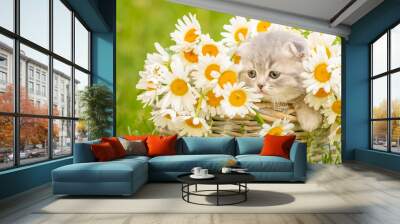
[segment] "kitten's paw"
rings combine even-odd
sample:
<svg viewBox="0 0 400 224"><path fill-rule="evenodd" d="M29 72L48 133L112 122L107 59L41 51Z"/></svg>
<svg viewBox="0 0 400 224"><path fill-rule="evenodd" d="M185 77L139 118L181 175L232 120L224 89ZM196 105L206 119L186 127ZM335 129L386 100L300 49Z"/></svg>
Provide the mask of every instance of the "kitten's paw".
<svg viewBox="0 0 400 224"><path fill-rule="evenodd" d="M321 114L304 104L298 104L300 105L296 105L296 111L297 119L301 127L304 131L310 132L316 129L320 126L322 122L322 118Z"/></svg>

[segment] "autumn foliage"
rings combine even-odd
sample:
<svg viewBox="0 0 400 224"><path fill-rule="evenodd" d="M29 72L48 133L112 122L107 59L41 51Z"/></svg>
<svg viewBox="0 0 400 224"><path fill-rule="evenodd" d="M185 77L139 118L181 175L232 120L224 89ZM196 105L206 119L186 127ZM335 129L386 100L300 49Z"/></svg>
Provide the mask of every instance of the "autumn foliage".
<svg viewBox="0 0 400 224"><path fill-rule="evenodd" d="M20 119L20 148L24 149L26 145L35 145L40 144L44 145L47 141L49 128L47 118L39 118L25 117L23 115ZM43 106L43 104L35 105L33 101L29 98L28 94L25 89L26 88L21 87L20 92L20 110L22 114L48 115L48 106ZM12 116L0 116L0 147L5 148L13 148L13 120ZM5 93L0 93L0 111L5 112L13 112L14 102L13 90L13 86L9 85ZM59 128L57 126L53 126L53 138L57 137L59 132Z"/></svg>

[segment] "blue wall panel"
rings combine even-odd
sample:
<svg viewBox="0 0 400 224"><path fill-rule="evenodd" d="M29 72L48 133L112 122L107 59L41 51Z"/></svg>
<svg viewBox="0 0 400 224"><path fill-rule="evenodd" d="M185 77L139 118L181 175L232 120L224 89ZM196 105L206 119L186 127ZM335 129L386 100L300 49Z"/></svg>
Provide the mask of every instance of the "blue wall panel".
<svg viewBox="0 0 400 224"><path fill-rule="evenodd" d="M369 115L369 47L369 43L394 24L400 21L400 0L386 0L376 8L352 26L352 31L349 39L343 43L345 68L343 77L344 79L344 114L343 131L344 135L343 142L343 160L353 160L353 159L392 170L399 170L400 164L400 157L386 153L375 152L369 149L370 134Z"/></svg>
<svg viewBox="0 0 400 224"><path fill-rule="evenodd" d="M42 185L51 181L51 171L56 168L62 166L67 165L72 163L72 157L57 160L49 161L43 163L22 167L16 169L4 171L0 172L0 199L22 192L38 186Z"/></svg>

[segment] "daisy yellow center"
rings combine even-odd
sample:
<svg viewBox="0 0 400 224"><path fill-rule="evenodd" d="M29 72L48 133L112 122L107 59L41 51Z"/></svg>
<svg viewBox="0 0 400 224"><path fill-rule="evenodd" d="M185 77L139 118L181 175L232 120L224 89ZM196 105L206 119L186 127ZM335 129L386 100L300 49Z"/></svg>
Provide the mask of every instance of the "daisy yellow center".
<svg viewBox="0 0 400 224"><path fill-rule="evenodd" d="M198 36L196 33L196 29L194 28L191 29L187 31L184 37L184 39L185 41L191 43L195 42L197 40Z"/></svg>
<svg viewBox="0 0 400 224"><path fill-rule="evenodd" d="M236 72L229 70L225 71L224 71L219 78L218 81L219 86L223 88L225 84L229 83L233 84L237 82L237 76Z"/></svg>
<svg viewBox="0 0 400 224"><path fill-rule="evenodd" d="M181 96L185 95L188 91L188 87L187 83L183 80L178 78L179 79L176 79L171 83L170 88L171 91L174 95Z"/></svg>
<svg viewBox="0 0 400 224"><path fill-rule="evenodd" d="M169 114L167 114L163 116L165 119L170 120L172 119L171 115Z"/></svg>
<svg viewBox="0 0 400 224"><path fill-rule="evenodd" d="M315 97L320 98L324 98L328 96L330 94L328 93L322 88L320 88L314 95Z"/></svg>
<svg viewBox="0 0 400 224"><path fill-rule="evenodd" d="M194 124L193 121L193 119L191 118L185 120L186 125L190 126L189 127L198 129L203 127L203 126L200 121L198 124Z"/></svg>
<svg viewBox="0 0 400 224"><path fill-rule="evenodd" d="M269 28L271 25L271 23L267 21L260 21L257 25L257 32L266 32Z"/></svg>
<svg viewBox="0 0 400 224"><path fill-rule="evenodd" d="M204 56L208 55L213 56L217 56L219 52L219 50L217 46L213 44L205 44L202 48L202 53Z"/></svg>
<svg viewBox="0 0 400 224"><path fill-rule="evenodd" d="M231 59L234 63L235 64L239 64L241 60L241 56L236 54L235 53L232 57L232 59Z"/></svg>
<svg viewBox="0 0 400 224"><path fill-rule="evenodd" d="M328 65L325 63L321 63L316 66L314 72L314 78L318 81L324 83L330 80L331 76L330 71L329 73L327 69Z"/></svg>
<svg viewBox="0 0 400 224"><path fill-rule="evenodd" d="M268 134L277 136L281 136L283 133L283 128L280 126L276 126L278 127L274 127L269 130Z"/></svg>
<svg viewBox="0 0 400 224"><path fill-rule="evenodd" d="M247 95L243 90L239 89L237 90L232 91L229 97L229 100L230 104L236 107L240 107L244 105L247 101Z"/></svg>
<svg viewBox="0 0 400 224"><path fill-rule="evenodd" d="M208 91L206 95L207 95L207 104L210 106L214 107L218 107L223 98L222 96L218 97L217 98L213 91Z"/></svg>
<svg viewBox="0 0 400 224"><path fill-rule="evenodd" d="M341 102L342 101L338 100L334 102L331 107L332 111L339 115L341 114Z"/></svg>
<svg viewBox="0 0 400 224"><path fill-rule="evenodd" d="M245 38L247 36L248 32L248 28L246 27L242 27L238 29L237 29L234 34L234 38L236 42L240 42L241 40L241 38Z"/></svg>
<svg viewBox="0 0 400 224"><path fill-rule="evenodd" d="M205 70L204 74L207 79L211 81L212 80L214 79L211 74L213 72L218 72L219 74L220 70L220 66L217 64L210 64L210 66L209 64Z"/></svg>
<svg viewBox="0 0 400 224"><path fill-rule="evenodd" d="M188 61L192 63L197 63L198 61L198 56L192 49L191 51L183 52L184 58Z"/></svg>

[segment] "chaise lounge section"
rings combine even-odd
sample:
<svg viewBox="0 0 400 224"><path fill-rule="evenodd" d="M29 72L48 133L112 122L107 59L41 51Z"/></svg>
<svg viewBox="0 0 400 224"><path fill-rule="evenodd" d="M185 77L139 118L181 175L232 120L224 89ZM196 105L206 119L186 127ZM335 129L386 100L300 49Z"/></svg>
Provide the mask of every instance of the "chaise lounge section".
<svg viewBox="0 0 400 224"><path fill-rule="evenodd" d="M274 156L263 156L259 155L264 139L260 137L240 137L236 138L228 137L184 137L177 140L176 149L177 155L158 156L153 158L145 156L129 156L116 160L104 162L97 162L91 150L91 144L95 144L100 141L94 141L75 144L74 163L53 170L53 194L82 195L132 195L143 185L149 181L155 182L168 181L176 181L176 177L181 174L190 172L192 168L198 166L206 168L213 172L217 172L231 160L236 160L241 167L246 169L256 177L256 181L263 182L305 182L307 165L306 158L306 147L304 143L294 142L290 151L290 159Z"/></svg>

